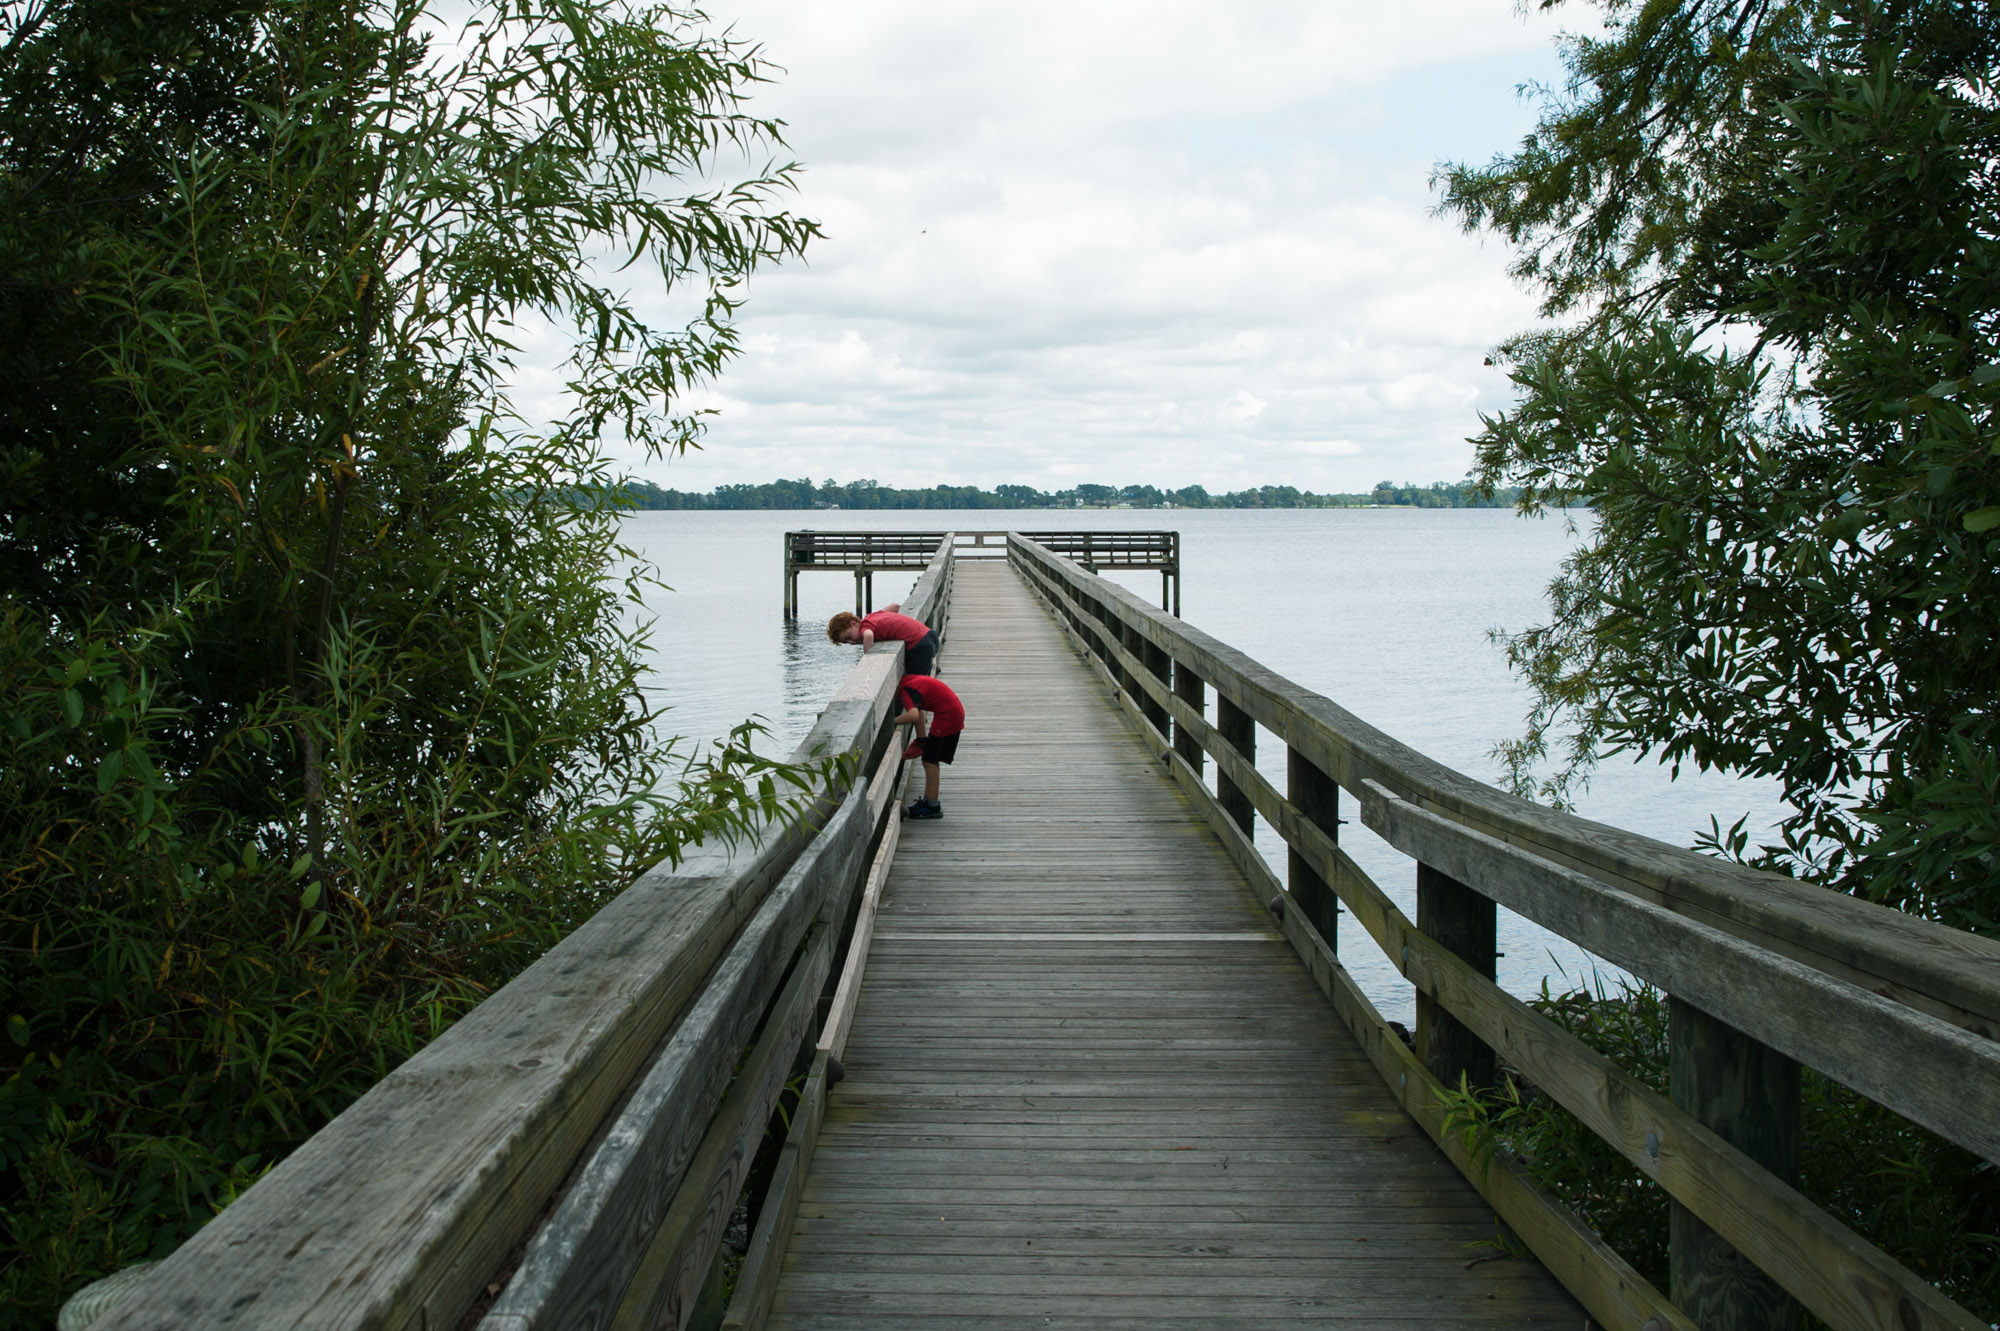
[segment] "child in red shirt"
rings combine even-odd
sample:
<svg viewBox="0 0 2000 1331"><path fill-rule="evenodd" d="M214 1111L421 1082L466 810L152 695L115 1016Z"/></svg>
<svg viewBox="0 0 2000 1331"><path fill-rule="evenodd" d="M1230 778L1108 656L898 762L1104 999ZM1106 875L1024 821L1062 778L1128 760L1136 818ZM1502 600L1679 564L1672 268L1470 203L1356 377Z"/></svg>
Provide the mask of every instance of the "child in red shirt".
<svg viewBox="0 0 2000 1331"><path fill-rule="evenodd" d="M860 644L866 650L877 641L902 641L905 646L903 674L929 675L939 643L936 632L920 621L899 613L900 603L891 604L862 618L842 610L828 621L828 637L837 644Z"/></svg>
<svg viewBox="0 0 2000 1331"><path fill-rule="evenodd" d="M940 765L952 763L965 720L964 708L956 693L940 680L927 675L905 675L898 687L898 698L904 709L895 718L896 724L914 724L918 739L903 753L905 758L921 758L924 771L924 793L905 812L912 819L933 819L943 817L939 799ZM926 712L931 714L927 725Z"/></svg>

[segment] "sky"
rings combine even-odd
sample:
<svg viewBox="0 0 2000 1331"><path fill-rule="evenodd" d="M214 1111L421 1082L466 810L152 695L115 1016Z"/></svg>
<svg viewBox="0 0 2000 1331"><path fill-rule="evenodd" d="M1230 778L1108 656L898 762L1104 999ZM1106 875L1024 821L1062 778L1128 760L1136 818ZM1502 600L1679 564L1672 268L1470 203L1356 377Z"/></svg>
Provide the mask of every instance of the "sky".
<svg viewBox="0 0 2000 1331"><path fill-rule="evenodd" d="M751 109L786 120L788 145L805 170L793 205L825 228L805 260L758 272L738 321L745 353L686 405L715 410L701 452L672 460L619 456L629 474L680 489L798 477L923 485L1201 484L1215 491L1278 483L1327 492L1460 478L1468 471L1479 414L1508 402L1505 374L1482 362L1495 342L1534 323L1533 297L1506 277L1507 246L1434 216L1430 174L1441 160L1482 161L1517 144L1535 117L1519 86L1560 82L1557 25L1586 15L1525 15L1509 0L1240 0L1228 6L1179 0L846 0L714 0L707 13L781 68Z"/></svg>

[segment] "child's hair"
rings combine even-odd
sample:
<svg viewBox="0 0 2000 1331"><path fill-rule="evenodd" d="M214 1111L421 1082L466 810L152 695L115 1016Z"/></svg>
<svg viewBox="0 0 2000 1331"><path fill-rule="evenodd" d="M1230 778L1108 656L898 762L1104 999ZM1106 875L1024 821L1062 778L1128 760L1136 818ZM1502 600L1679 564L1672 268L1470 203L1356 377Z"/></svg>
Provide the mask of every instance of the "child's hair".
<svg viewBox="0 0 2000 1331"><path fill-rule="evenodd" d="M828 622L827 631L830 640L836 643L843 643L845 631L858 622L858 617L850 612L843 611L835 613Z"/></svg>

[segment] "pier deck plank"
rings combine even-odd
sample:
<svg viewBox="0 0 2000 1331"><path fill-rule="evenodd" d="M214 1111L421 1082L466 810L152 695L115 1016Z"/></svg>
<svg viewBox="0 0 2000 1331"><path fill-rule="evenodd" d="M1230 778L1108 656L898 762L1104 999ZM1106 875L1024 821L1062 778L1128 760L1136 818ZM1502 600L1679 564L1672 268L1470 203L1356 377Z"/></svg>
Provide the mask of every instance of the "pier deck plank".
<svg viewBox="0 0 2000 1331"><path fill-rule="evenodd" d="M1583 1327L1583 1310L1531 1259L1473 1260L1497 1253L1493 1213L1400 1111L1213 838L1046 614L1004 563L960 564L943 675L966 701L969 727L941 788L945 819L907 825L885 896L840 1087L832 1094L768 1325L780 1331L915 1328L1297 1327Z"/></svg>

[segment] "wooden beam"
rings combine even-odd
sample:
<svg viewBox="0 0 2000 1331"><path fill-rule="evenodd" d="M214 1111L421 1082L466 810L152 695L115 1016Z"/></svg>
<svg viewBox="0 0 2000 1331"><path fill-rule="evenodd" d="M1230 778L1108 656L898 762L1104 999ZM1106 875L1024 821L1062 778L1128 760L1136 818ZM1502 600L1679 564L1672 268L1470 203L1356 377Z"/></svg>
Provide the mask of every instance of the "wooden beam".
<svg viewBox="0 0 2000 1331"><path fill-rule="evenodd" d="M518 1268L481 1325L482 1331L526 1331L547 1327L603 1327L618 1306L659 1224L659 1201L683 1186L716 1107L802 936L855 881L867 841L866 794L858 788L757 913L636 1089L547 1223L532 1238Z"/></svg>
<svg viewBox="0 0 2000 1331"><path fill-rule="evenodd" d="M1256 750L1256 729L1253 719L1226 697L1218 695L1216 730L1220 738L1246 766L1254 767ZM1226 768L1217 775L1218 799L1224 809L1248 836L1254 832L1254 805L1248 795Z"/></svg>
<svg viewBox="0 0 2000 1331"><path fill-rule="evenodd" d="M1206 692L1201 677L1183 662L1173 662L1173 681L1175 694L1187 708L1198 714L1205 712ZM1205 763L1200 735L1189 731L1177 717L1173 727L1175 752L1199 775Z"/></svg>
<svg viewBox="0 0 2000 1331"><path fill-rule="evenodd" d="M1417 867L1417 928L1463 961L1479 976L1490 982L1495 979L1497 911L1493 902L1429 864L1420 862ZM1416 1055L1445 1086L1486 1086L1495 1083L1497 1070L1493 1050L1437 1000L1419 989L1416 1004Z"/></svg>
<svg viewBox="0 0 2000 1331"><path fill-rule="evenodd" d="M1198 672L1212 689L1307 756L1351 792L1372 778L1403 798L1563 865L1584 870L1616 887L1824 970L1994 1040L2000 1040L2000 940L1972 935L1848 896L1720 861L1626 831L1537 806L1444 766L1367 724L1318 693L1302 688L1233 648L1024 540L1009 548L1016 565L1072 594L1100 599L1107 610Z"/></svg>
<svg viewBox="0 0 2000 1331"><path fill-rule="evenodd" d="M684 1182L672 1198L611 1317L594 1316L590 1306L573 1302L544 1324L574 1331L607 1326L613 1331L648 1331L661 1326L685 1326L711 1266L750 1166L810 1025L832 957L832 930L822 923L813 943L799 961L690 1162ZM513 1325L488 1318L481 1331L513 1331ZM576 1253L577 1260L593 1262L597 1255L587 1250Z"/></svg>
<svg viewBox="0 0 2000 1331"><path fill-rule="evenodd" d="M1295 748L1287 747L1287 791L1290 804L1335 842L1339 821L1339 789L1332 779ZM1331 887L1310 858L1288 846L1288 887L1294 902L1329 946L1337 945L1338 902Z"/></svg>
<svg viewBox="0 0 2000 1331"><path fill-rule="evenodd" d="M1672 1102L1788 1185L1797 1185L1801 1107L1799 1065L1685 1001L1670 997L1669 1035ZM1791 1331L1799 1325L1799 1308L1780 1284L1677 1200L1670 1216L1671 1289L1675 1302L1707 1331Z"/></svg>
<svg viewBox="0 0 2000 1331"><path fill-rule="evenodd" d="M1368 782L1363 800L1364 821L1394 846L1709 1013L1720 1016L1744 1032L1993 1161L2000 1162L2000 1045L1934 1017L1553 864L1397 798L1381 786Z"/></svg>

